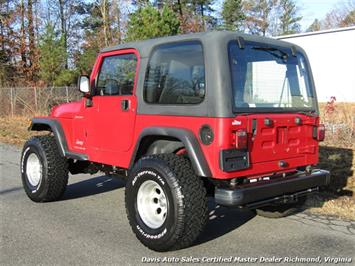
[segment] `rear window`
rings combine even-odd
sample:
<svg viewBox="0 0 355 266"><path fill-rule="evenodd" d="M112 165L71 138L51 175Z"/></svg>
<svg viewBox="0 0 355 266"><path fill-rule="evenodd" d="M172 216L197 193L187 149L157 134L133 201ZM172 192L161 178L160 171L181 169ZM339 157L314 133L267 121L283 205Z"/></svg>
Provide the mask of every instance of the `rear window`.
<svg viewBox="0 0 355 266"><path fill-rule="evenodd" d="M293 54L290 48L283 47L260 43L252 42L246 43L245 47L241 49L234 41L229 44L229 58L231 71L235 110L249 109L249 111L256 110L268 110L273 111L277 110L281 111L283 110L287 111L291 109L302 110L315 110L315 105L314 89L311 84L308 70L305 58L299 51Z"/></svg>
<svg viewBox="0 0 355 266"><path fill-rule="evenodd" d="M153 52L149 61L146 74L144 86L144 99L147 103L156 104L197 104L203 101L205 94L205 69L203 55L203 51L201 43L196 41L184 42L162 45L157 47Z"/></svg>

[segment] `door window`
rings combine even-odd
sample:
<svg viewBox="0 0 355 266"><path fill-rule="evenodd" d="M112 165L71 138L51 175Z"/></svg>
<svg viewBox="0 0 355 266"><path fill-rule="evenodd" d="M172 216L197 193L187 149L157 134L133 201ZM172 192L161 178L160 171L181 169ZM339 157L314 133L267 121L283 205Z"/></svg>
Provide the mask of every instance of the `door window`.
<svg viewBox="0 0 355 266"><path fill-rule="evenodd" d="M137 57L133 54L123 54L121 55L109 56L104 58L102 63L100 72L98 78L96 89L96 95L132 95L133 93L134 82L136 73Z"/></svg>

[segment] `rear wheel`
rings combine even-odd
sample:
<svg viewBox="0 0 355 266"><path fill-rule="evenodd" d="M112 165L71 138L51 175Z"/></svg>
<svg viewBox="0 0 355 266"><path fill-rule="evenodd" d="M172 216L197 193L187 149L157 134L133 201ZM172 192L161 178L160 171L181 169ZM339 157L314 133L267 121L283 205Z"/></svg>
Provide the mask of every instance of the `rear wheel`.
<svg viewBox="0 0 355 266"><path fill-rule="evenodd" d="M284 204L268 206L263 207L256 209L256 213L260 216L262 216L268 218L280 218L288 216L296 213L300 211L305 202L307 198L305 197L300 197L297 202Z"/></svg>
<svg viewBox="0 0 355 266"><path fill-rule="evenodd" d="M34 136L25 143L22 153L21 160L21 172L22 182L26 193L30 199L36 202L54 201L60 198L63 194L67 185L68 179L68 160L60 155L54 136Z"/></svg>
<svg viewBox="0 0 355 266"><path fill-rule="evenodd" d="M207 201L206 192L202 180L195 175L187 158L174 154L150 155L143 158L138 161L132 170L128 179L125 192L125 198L127 215L131 226L138 239L146 246L151 249L158 251L163 251L180 249L188 246L192 244L202 231L207 221Z"/></svg>

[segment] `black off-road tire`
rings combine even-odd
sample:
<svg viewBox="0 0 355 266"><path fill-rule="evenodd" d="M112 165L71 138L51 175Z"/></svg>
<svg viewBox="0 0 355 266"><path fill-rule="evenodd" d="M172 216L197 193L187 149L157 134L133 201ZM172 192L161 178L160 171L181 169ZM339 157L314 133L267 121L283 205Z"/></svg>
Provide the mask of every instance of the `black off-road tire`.
<svg viewBox="0 0 355 266"><path fill-rule="evenodd" d="M297 202L294 203L282 204L275 206L267 206L259 208L255 210L257 215L268 218L280 218L289 216L294 214L300 211L305 202L307 198L308 197L300 197Z"/></svg>
<svg viewBox="0 0 355 266"><path fill-rule="evenodd" d="M22 152L21 161L21 174L23 186L26 193L31 200L37 202L45 202L58 200L63 194L66 188L68 181L68 163L67 159L61 156L56 142L54 136L47 135L45 136L35 136L29 139L25 144ZM41 171L39 183L36 185L32 185L26 172L28 159L31 154L35 154L39 160L41 167Z"/></svg>
<svg viewBox="0 0 355 266"><path fill-rule="evenodd" d="M193 243L203 230L208 218L208 212L206 192L202 180L194 172L188 159L183 156L172 154L160 154L158 155L150 155L140 159L135 165L130 173L126 186L125 197L126 210L129 222L138 239L147 247L156 251L164 251L181 249L189 246ZM137 208L137 196L140 186L147 181L154 181L161 187L167 198L167 214L164 222L160 227L155 229L144 223Z"/></svg>

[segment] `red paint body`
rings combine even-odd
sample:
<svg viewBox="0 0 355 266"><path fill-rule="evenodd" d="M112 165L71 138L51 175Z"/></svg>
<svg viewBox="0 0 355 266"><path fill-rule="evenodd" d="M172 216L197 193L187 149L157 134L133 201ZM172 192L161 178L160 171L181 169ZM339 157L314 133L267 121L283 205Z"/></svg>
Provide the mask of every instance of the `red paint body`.
<svg viewBox="0 0 355 266"><path fill-rule="evenodd" d="M313 137L313 128L319 125L319 118L300 114L288 113L284 114L261 114L241 115L234 118L221 118L151 115L137 114L137 99L135 94L138 75L136 75L133 95L123 96L92 96L92 107L85 107L85 97L80 101L58 106L53 109L50 116L60 122L64 130L69 150L74 152L87 154L90 161L124 168L128 168L136 144L143 129L148 127L155 126L183 128L191 130L199 141L203 152L211 171L213 179L228 179L236 177L250 177L291 170L299 166L312 165L318 163L318 142ZM248 149L250 153L250 168L228 173L221 170L219 162L220 150L235 147L235 132L239 129L247 129ZM137 57L137 71L140 63L138 51L132 49L103 53L99 55L90 78L91 85L93 86L104 57L114 55L126 53L134 53ZM210 125L214 133L214 142L209 145L202 144L198 136L201 125ZM126 99L130 102L128 111L122 111L120 105L122 99ZM274 122L271 126L264 125L264 118L269 118ZM253 136L252 120L257 118L256 132ZM278 165L280 160L287 161L287 166L282 168ZM295 123L296 117L300 117L303 122L299 125Z"/></svg>

